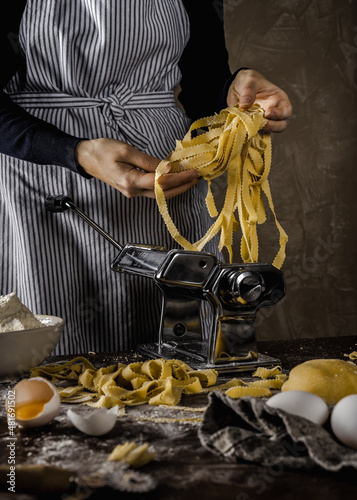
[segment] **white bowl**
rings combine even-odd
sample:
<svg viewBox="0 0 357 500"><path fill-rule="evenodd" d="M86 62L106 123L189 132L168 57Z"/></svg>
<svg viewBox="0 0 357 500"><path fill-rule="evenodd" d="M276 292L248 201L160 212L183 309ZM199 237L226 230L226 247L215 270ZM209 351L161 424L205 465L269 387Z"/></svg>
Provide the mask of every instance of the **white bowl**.
<svg viewBox="0 0 357 500"><path fill-rule="evenodd" d="M0 333L0 376L9 376L11 375L20 376L26 373L29 369L39 365L51 354L58 342L62 334L65 323L63 319L53 316L36 314L35 317L40 321L46 325L39 328Z"/></svg>

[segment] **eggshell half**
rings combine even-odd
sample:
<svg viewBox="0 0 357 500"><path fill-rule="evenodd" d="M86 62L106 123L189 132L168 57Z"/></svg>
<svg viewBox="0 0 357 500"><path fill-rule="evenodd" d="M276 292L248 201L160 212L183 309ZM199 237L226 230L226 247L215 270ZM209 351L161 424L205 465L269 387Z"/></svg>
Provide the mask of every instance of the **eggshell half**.
<svg viewBox="0 0 357 500"><path fill-rule="evenodd" d="M271 397L266 403L268 406L281 409L289 413L303 417L317 424L323 425L329 417L329 410L327 405L322 398L309 392L294 390L285 392L278 393Z"/></svg>
<svg viewBox="0 0 357 500"><path fill-rule="evenodd" d="M331 415L330 422L332 430L336 437L344 444L352 448L357 449L357 394L353 394L345 397L338 402L333 409Z"/></svg>
<svg viewBox="0 0 357 500"><path fill-rule="evenodd" d="M87 414L83 414L77 413L72 410L67 410L67 415L72 424L83 433L94 436L101 436L111 431L115 425L118 414L118 407L115 406L109 410L105 408L96 409Z"/></svg>
<svg viewBox="0 0 357 500"><path fill-rule="evenodd" d="M45 425L51 421L58 413L60 408L60 397L56 387L47 380L41 377L36 377L28 379L24 379L14 386L15 398L15 419L17 423L23 427L37 427Z"/></svg>

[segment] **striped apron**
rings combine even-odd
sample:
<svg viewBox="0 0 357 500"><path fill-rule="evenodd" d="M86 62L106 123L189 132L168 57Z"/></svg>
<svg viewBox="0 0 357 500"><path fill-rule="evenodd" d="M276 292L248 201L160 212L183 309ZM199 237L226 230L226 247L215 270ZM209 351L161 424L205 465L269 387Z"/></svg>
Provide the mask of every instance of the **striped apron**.
<svg viewBox="0 0 357 500"><path fill-rule="evenodd" d="M111 271L110 265L117 253L116 249L73 213L49 214L43 206L47 195L68 194L76 204L119 242L157 244L170 248L176 247L163 223L154 200L142 197L128 199L110 186L94 178L89 180L62 167L35 164L0 154L0 202L1 240L0 295L16 291L20 298L33 312L59 316L65 319L67 327L53 354L67 354L124 350L157 338L161 300L159 292L150 280ZM20 28L20 44L26 56L27 67L25 80L16 74L6 88L12 99L30 113L77 137L88 138L108 137L122 140L155 157L162 158L175 148L175 140L183 137L190 124L185 114L175 106L174 90L181 77L177 64L189 35L189 23L181 0L28 0ZM169 209L180 230L189 240L194 241L204 234L210 222L204 203L204 185L196 187L169 202Z"/></svg>

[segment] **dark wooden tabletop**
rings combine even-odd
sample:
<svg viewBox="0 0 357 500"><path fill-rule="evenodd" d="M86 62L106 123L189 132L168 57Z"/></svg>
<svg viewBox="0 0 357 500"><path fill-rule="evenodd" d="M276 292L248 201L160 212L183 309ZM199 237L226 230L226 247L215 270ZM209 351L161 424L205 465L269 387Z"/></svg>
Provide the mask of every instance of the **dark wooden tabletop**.
<svg viewBox="0 0 357 500"><path fill-rule="evenodd" d="M33 492L21 492L21 484L17 481L15 494L4 489L0 494L0 499L7 500L71 499L76 500L103 498L119 498L171 500L216 499L232 500L281 499L288 500L315 499L357 499L357 472L346 471L338 473L328 473L319 469L300 471L289 470L279 467L266 467L245 463L231 463L214 456L202 447L197 435L199 423L169 422L158 422L158 418L170 417L180 415L177 410L157 408L151 408L147 405L130 408L125 417L119 418L113 430L101 437L92 437L81 433L69 424L66 413L70 405L62 404L59 415L45 427L33 429L16 429L16 465L20 474L21 466L31 464L45 464L76 472L82 475L82 486L73 487L71 492L39 494L35 486ZM131 491L119 492L109 485L98 487L89 482L83 482L83 474L91 475L107 464L108 455L116 445L125 441L148 442L154 446L156 458L138 471L138 480L148 481L148 491L143 493ZM309 359L330 358L348 360L344 355L357 350L357 336L349 337L306 339L264 342L258 343L258 352L280 359L283 370L287 372L294 366ZM12 378L0 379L1 410L0 417L0 464L7 465L9 433L4 404L7 392L18 381ZM124 359L130 362L131 356L138 358L135 353L105 353L87 356L97 367ZM182 403L187 406L206 406L206 395L184 396ZM70 359L72 357L51 357L45 363ZM112 463L112 473L122 474L119 465ZM88 407L81 405L81 411L88 411Z"/></svg>

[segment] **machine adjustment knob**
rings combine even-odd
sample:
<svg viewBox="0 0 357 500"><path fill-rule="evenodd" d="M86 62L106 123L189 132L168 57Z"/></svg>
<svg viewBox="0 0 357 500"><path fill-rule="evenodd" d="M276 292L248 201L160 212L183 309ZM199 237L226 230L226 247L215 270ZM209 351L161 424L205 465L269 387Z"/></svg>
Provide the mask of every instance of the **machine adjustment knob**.
<svg viewBox="0 0 357 500"><path fill-rule="evenodd" d="M252 271L234 271L227 275L226 276L221 284L221 296L224 302L232 304L240 305L257 301L264 290L264 283L263 278L259 273Z"/></svg>
<svg viewBox="0 0 357 500"><path fill-rule="evenodd" d="M262 292L262 288L263 284L261 275L255 272L247 271L241 273L237 276L235 281L234 288L235 295L241 297L244 301L249 302L253 302L257 300L260 296Z"/></svg>

